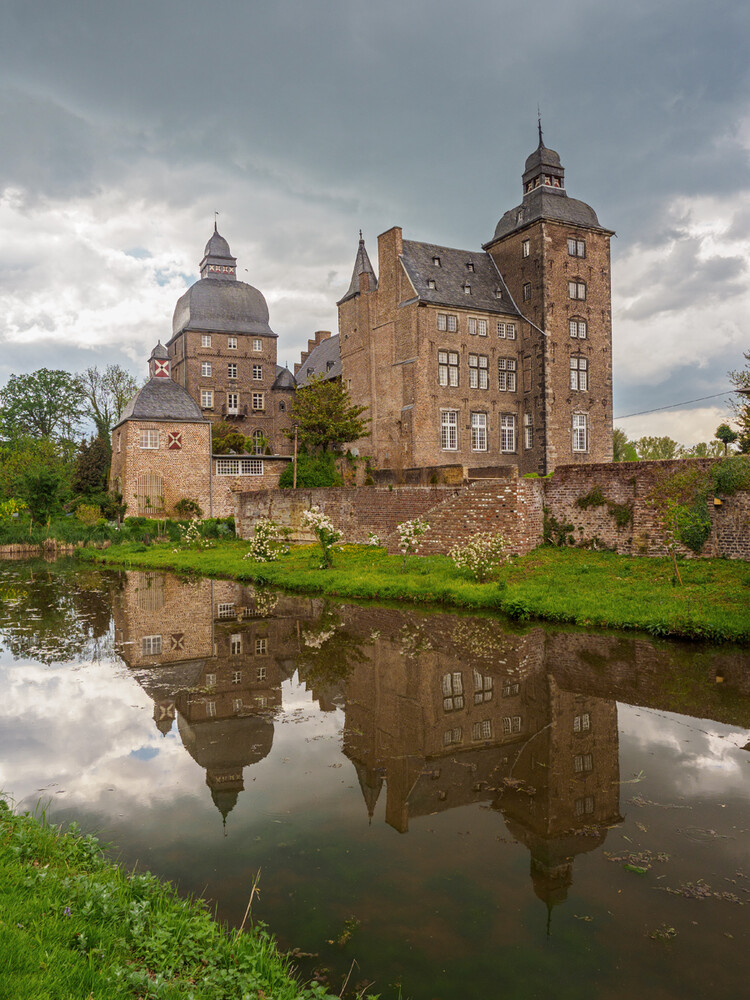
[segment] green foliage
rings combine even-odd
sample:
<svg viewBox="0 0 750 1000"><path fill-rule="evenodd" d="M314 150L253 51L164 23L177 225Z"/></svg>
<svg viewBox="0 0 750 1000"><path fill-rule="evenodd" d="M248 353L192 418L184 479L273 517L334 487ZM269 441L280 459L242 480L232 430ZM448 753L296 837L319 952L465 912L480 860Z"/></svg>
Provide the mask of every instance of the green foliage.
<svg viewBox="0 0 750 1000"><path fill-rule="evenodd" d="M19 493L29 509L33 522L42 523L48 521L52 516L62 513L64 501L67 497L67 484L61 471L53 467L40 465L28 468L21 478Z"/></svg>
<svg viewBox="0 0 750 1000"><path fill-rule="evenodd" d="M83 525L92 526L98 523L102 518L101 510L98 506L90 504L80 504L76 510L76 517Z"/></svg>
<svg viewBox="0 0 750 1000"><path fill-rule="evenodd" d="M320 544L323 561L320 568L329 568L332 564L332 548L341 538L341 532L335 529L331 520L316 504L304 512L301 519L302 526L310 528Z"/></svg>
<svg viewBox="0 0 750 1000"><path fill-rule="evenodd" d="M637 461L639 457L634 443L627 439L626 432L619 428L614 428L613 433L613 461L618 462L626 462Z"/></svg>
<svg viewBox="0 0 750 1000"><path fill-rule="evenodd" d="M728 445L737 441L739 437L738 432L734 431L728 424L722 423L717 427L714 437L723 444L725 456L727 453Z"/></svg>
<svg viewBox="0 0 750 1000"><path fill-rule="evenodd" d="M262 518L255 522L253 537L248 551L245 557L260 562L271 562L277 560L282 555L289 551L289 545L286 540L291 532L290 529L283 528L273 520Z"/></svg>
<svg viewBox="0 0 750 1000"><path fill-rule="evenodd" d="M508 558L508 544L501 534L483 533L473 534L468 542L454 547L449 554L455 566L459 569L466 569L474 579L481 582L487 581Z"/></svg>
<svg viewBox="0 0 750 1000"><path fill-rule="evenodd" d="M604 494L600 486L595 485L589 493L576 499L575 503L577 507L584 509L595 508L606 505L608 511L615 521L618 530L623 528L632 522L633 513L632 504L619 504L608 499Z"/></svg>
<svg viewBox="0 0 750 1000"><path fill-rule="evenodd" d="M79 446L74 465L71 480L71 488L74 493L87 497L93 494L98 494L106 490L107 479L111 456L111 452L108 441L101 437L92 438L90 443L84 439Z"/></svg>
<svg viewBox="0 0 750 1000"><path fill-rule="evenodd" d="M69 486L70 464L65 447L56 442L45 439L38 440L27 437L11 442L0 443L0 500L21 495L21 484L28 469L34 467L46 467L56 470L64 480L67 492Z"/></svg>
<svg viewBox="0 0 750 1000"><path fill-rule="evenodd" d="M174 506L174 511L180 519L194 518L198 519L202 517L203 513L198 501L192 498L181 498Z"/></svg>
<svg viewBox="0 0 750 1000"><path fill-rule="evenodd" d="M698 495L691 505L679 504L675 505L672 512L672 522L676 535L683 544L696 554L700 553L711 532L711 521L707 507L707 498L703 495Z"/></svg>
<svg viewBox="0 0 750 1000"><path fill-rule="evenodd" d="M211 429L212 439L212 450L213 454L221 455L233 453L242 455L252 449L245 436L240 433L235 426L225 421L213 425Z"/></svg>
<svg viewBox="0 0 750 1000"><path fill-rule="evenodd" d="M681 446L668 436L645 436L638 439L635 443L638 458L642 460L666 460L679 458L681 454Z"/></svg>
<svg viewBox="0 0 750 1000"><path fill-rule="evenodd" d="M595 485L589 493L581 497L577 498L575 502L576 506L582 509L588 509L591 507L599 507L604 505L607 501L600 486Z"/></svg>
<svg viewBox="0 0 750 1000"><path fill-rule="evenodd" d="M298 388L290 409L291 424L297 426L299 444L310 449L324 451L348 443L366 435L369 418L361 417L368 407L352 404L349 394L338 379L312 378L305 386ZM294 437L292 429L284 432L290 437Z"/></svg>
<svg viewBox="0 0 750 1000"><path fill-rule="evenodd" d="M713 482L714 492L723 496L730 496L741 490L750 489L750 457L742 455L728 457L714 466L711 471Z"/></svg>
<svg viewBox="0 0 750 1000"><path fill-rule="evenodd" d="M95 425L98 437L109 443L112 426L117 423L128 402L137 391L138 385L134 377L117 364L110 364L101 372L96 365L91 367L78 376L88 413Z"/></svg>
<svg viewBox="0 0 750 1000"><path fill-rule="evenodd" d="M2 430L13 441L25 436L72 442L84 413L82 385L78 377L61 370L41 369L28 375L12 375L0 393L0 407L2 414Z"/></svg>
<svg viewBox="0 0 750 1000"><path fill-rule="evenodd" d="M26 503L22 500L18 498L11 498L5 501L0 501L0 522L6 521L10 521L18 517L28 509Z"/></svg>
<svg viewBox="0 0 750 1000"><path fill-rule="evenodd" d="M548 508L545 507L543 511L543 540L545 544L563 547L574 543L574 538L573 534L574 528L572 524L560 521L549 512Z"/></svg>
<svg viewBox="0 0 750 1000"><path fill-rule="evenodd" d="M334 453L328 452L318 455L311 455L301 451L297 458L297 488L310 489L328 487L338 487L343 485L343 480L336 467ZM289 463L282 472L279 482L280 488L292 488L294 472L293 463Z"/></svg>

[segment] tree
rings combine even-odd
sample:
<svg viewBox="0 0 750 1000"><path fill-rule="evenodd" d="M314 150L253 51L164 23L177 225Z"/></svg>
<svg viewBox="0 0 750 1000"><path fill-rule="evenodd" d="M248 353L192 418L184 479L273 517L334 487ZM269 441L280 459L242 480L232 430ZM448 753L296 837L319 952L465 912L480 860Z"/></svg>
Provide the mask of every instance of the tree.
<svg viewBox="0 0 750 1000"><path fill-rule="evenodd" d="M89 368L79 376L84 396L99 437L109 441L112 427L117 423L128 402L139 388L134 377L117 364L110 364L102 372L95 366Z"/></svg>
<svg viewBox="0 0 750 1000"><path fill-rule="evenodd" d="M217 455L232 454L243 454L248 450L246 437L240 433L235 426L225 421L221 421L212 426L212 452Z"/></svg>
<svg viewBox="0 0 750 1000"><path fill-rule="evenodd" d="M724 455L727 455L728 445L737 441L740 435L735 431L726 423L721 423L715 432L715 438L723 444Z"/></svg>
<svg viewBox="0 0 750 1000"><path fill-rule="evenodd" d="M78 377L61 370L42 369L27 375L11 375L5 387L0 394L0 406L2 410L2 428L11 441L26 436L71 442L74 438L83 413L83 388Z"/></svg>
<svg viewBox="0 0 750 1000"><path fill-rule="evenodd" d="M74 493L86 496L97 496L106 490L106 483L110 460L110 449L108 441L99 436L92 439L90 443L84 440L79 447L72 475L71 484Z"/></svg>
<svg viewBox="0 0 750 1000"><path fill-rule="evenodd" d="M613 460L616 462L621 462L638 461L638 456L635 445L628 439L626 434L621 428L614 428L613 433Z"/></svg>
<svg viewBox="0 0 750 1000"><path fill-rule="evenodd" d="M642 460L663 460L679 458L682 450L680 444L667 436L645 436L640 438L634 443L638 456Z"/></svg>
<svg viewBox="0 0 750 1000"><path fill-rule="evenodd" d="M739 453L750 454L750 396L742 394L734 404L734 408L737 418L736 422L739 430L738 445ZM744 353L746 363L744 369L732 371L728 373L730 381L737 390L750 390L750 350Z"/></svg>
<svg viewBox="0 0 750 1000"><path fill-rule="evenodd" d="M710 442L699 442L692 446L682 450L682 457L708 458L720 457L724 454L723 447L719 441L714 440Z"/></svg>
<svg viewBox="0 0 750 1000"><path fill-rule="evenodd" d="M19 487L19 493L28 506L33 521L40 524L45 522L55 515L62 513L64 501L67 493L65 477L61 471L51 466L37 465L26 470L23 475Z"/></svg>
<svg viewBox="0 0 750 1000"><path fill-rule="evenodd" d="M304 386L298 389L290 411L292 425L297 425L299 444L315 450L326 451L355 440L366 435L369 419L361 416L368 407L352 404L348 391L339 381L318 377L312 379ZM290 437L294 437L294 429L284 431Z"/></svg>

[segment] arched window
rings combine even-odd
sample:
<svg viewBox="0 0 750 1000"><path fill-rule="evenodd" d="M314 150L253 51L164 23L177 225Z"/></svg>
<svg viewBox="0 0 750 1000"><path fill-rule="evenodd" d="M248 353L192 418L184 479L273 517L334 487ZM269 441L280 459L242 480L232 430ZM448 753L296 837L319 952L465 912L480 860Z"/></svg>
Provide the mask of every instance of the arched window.
<svg viewBox="0 0 750 1000"><path fill-rule="evenodd" d="M252 435L252 449L254 454L258 455L262 455L268 445L268 442L262 430L256 429Z"/></svg>
<svg viewBox="0 0 750 1000"><path fill-rule="evenodd" d="M139 515L159 513L164 510L164 490L162 477L152 473L147 473L138 477L136 487L136 496Z"/></svg>

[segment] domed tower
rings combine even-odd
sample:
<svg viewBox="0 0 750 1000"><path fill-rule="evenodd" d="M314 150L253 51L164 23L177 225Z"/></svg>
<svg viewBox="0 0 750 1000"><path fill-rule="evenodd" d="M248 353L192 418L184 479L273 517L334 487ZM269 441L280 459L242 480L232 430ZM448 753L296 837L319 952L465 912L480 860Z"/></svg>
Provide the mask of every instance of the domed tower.
<svg viewBox="0 0 750 1000"><path fill-rule="evenodd" d="M569 197L565 188L565 172L557 152L544 146L540 125L538 146L527 159L522 177L523 201L498 221L493 238L484 247L494 259L517 306L529 325L524 332L522 351L524 429L523 437L526 456L542 474L551 471L556 465L612 461L612 360L610 240L614 233L600 225L595 211L586 203Z"/></svg>
<svg viewBox="0 0 750 1000"><path fill-rule="evenodd" d="M215 226L199 266L200 278L179 298L174 311L171 338L167 345L174 380L185 388L210 422L228 421L237 424L239 433L263 443L263 451L275 454L289 454L289 445L281 430L288 424L288 392L279 396L274 385L280 373L277 363L277 336L269 326L269 311L264 295L250 284L237 280L237 263L226 240Z"/></svg>

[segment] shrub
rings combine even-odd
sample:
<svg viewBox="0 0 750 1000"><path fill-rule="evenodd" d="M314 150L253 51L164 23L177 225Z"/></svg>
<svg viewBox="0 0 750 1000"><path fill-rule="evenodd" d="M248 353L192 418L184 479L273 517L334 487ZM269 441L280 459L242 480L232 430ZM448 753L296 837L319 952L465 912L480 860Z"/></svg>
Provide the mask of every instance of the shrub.
<svg viewBox="0 0 750 1000"><path fill-rule="evenodd" d="M330 519L315 505L303 513L301 522L304 527L310 527L320 543L323 557L322 569L332 565L332 555L331 550L333 546L341 537L341 533L334 528Z"/></svg>
<svg viewBox="0 0 750 1000"><path fill-rule="evenodd" d="M274 561L289 551L289 545L286 539L290 532L271 519L261 519L254 524L254 532L250 547L244 558L250 558L258 562L269 562Z"/></svg>
<svg viewBox="0 0 750 1000"><path fill-rule="evenodd" d="M212 548L216 544L210 539L206 538L202 531L199 521L192 520L186 525L178 525L179 537L179 542L182 548L193 548L199 550L206 548Z"/></svg>
<svg viewBox="0 0 750 1000"><path fill-rule="evenodd" d="M16 498L11 498L3 502L0 502L0 522L9 521L13 519L17 519L20 514L27 510L27 505L23 500Z"/></svg>
<svg viewBox="0 0 750 1000"><path fill-rule="evenodd" d="M297 488L304 488L308 489L343 486L343 480L335 466L335 456L331 453L325 453L318 456L309 455L303 452L298 455L297 462ZM289 463L283 471L279 481L279 488L292 488L294 480L294 472L293 463Z"/></svg>
<svg viewBox="0 0 750 1000"><path fill-rule="evenodd" d="M508 559L507 542L501 534L481 533L473 534L467 543L455 546L448 554L458 569L466 569L478 582L484 582L490 577L496 568Z"/></svg>
<svg viewBox="0 0 750 1000"><path fill-rule="evenodd" d="M87 526L91 527L97 524L102 518L101 508L93 504L82 503L77 508L75 514L78 521Z"/></svg>
<svg viewBox="0 0 750 1000"><path fill-rule="evenodd" d="M203 512L197 500L192 498L181 498L174 506L174 512L182 519L190 519L194 518L199 519L203 516Z"/></svg>
<svg viewBox="0 0 750 1000"><path fill-rule="evenodd" d="M408 555L416 554L421 546L421 538L429 529L429 524L417 518L398 524L396 529L399 536L399 543L398 547L403 556L403 564L402 569L406 569L406 561Z"/></svg>

